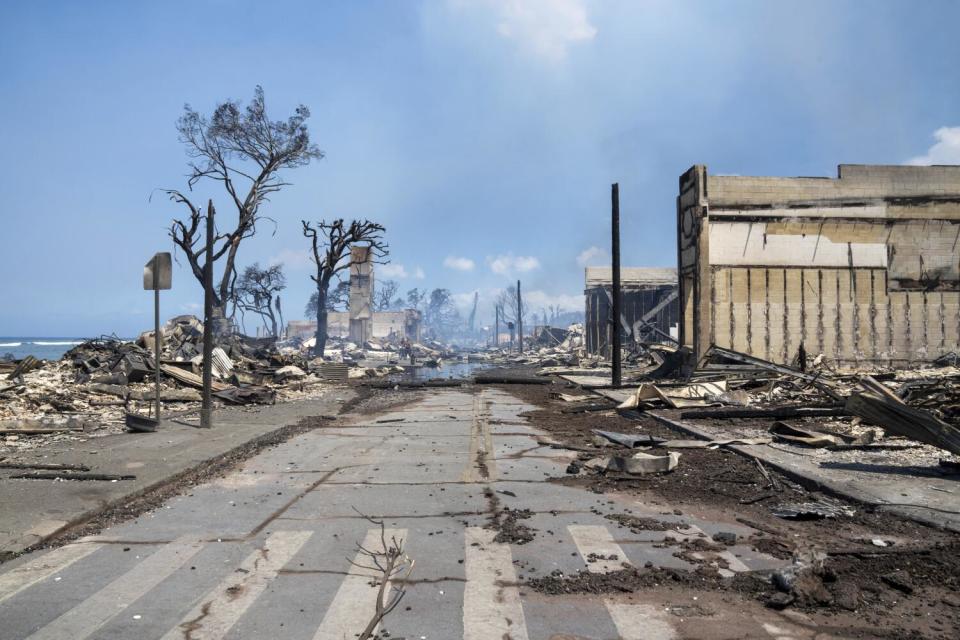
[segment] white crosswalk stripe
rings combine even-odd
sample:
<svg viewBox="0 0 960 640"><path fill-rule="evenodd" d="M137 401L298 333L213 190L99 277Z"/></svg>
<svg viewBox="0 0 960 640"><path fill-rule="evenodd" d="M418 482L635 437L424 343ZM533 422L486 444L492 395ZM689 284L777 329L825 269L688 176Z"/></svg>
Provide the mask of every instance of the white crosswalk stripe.
<svg viewBox="0 0 960 640"><path fill-rule="evenodd" d="M216 587L204 596L185 618L164 636L162 640L181 640L185 636L195 640L211 640L224 637L230 629L276 576L278 571L293 557L312 535L312 531L279 531L268 536L263 549L256 550L243 561L238 572L227 577Z"/></svg>
<svg viewBox="0 0 960 640"><path fill-rule="evenodd" d="M614 540L607 528L603 526L585 525L568 525L568 529L589 571L595 573L607 573L621 569L623 563L628 562L627 558L623 550ZM592 562L590 556L593 555Z"/></svg>
<svg viewBox="0 0 960 640"><path fill-rule="evenodd" d="M374 571L364 569L355 565L370 565L371 561L363 552L358 552L345 578L327 611L315 635L313 640L342 640L346 638L354 638L370 619L376 607L376 600L379 586L372 581L381 575ZM365 549L375 553L384 551L384 545L381 536L381 529L369 529L361 545ZM407 537L407 529L386 529L384 533L388 546L394 537L398 542ZM384 593L384 603L389 601L390 585L388 583Z"/></svg>
<svg viewBox="0 0 960 640"><path fill-rule="evenodd" d="M621 640L671 640L678 637L666 613L656 607L650 605L627 603L620 603L607 599L604 603L616 627ZM590 525L569 525L568 530L574 541L581 556L587 564L588 571L595 573L605 573L621 569L622 563L628 561L623 549L616 543L606 527ZM587 562L591 554L604 557L616 556L618 560L599 560Z"/></svg>
<svg viewBox="0 0 960 640"><path fill-rule="evenodd" d="M83 558L100 549L104 545L97 543L74 543L54 550L15 568L8 572L0 575L0 602L12 597L23 590L56 574Z"/></svg>
<svg viewBox="0 0 960 640"><path fill-rule="evenodd" d="M30 636L30 640L60 640L64 638L80 640L89 636L109 620L152 589L178 569L198 552L203 546L193 537L179 539L160 548L125 574Z"/></svg>
<svg viewBox="0 0 960 640"><path fill-rule="evenodd" d="M605 605L617 629L620 640L673 640L679 637L669 619L669 614L661 608L652 605L621 603L606 600Z"/></svg>
<svg viewBox="0 0 960 640"><path fill-rule="evenodd" d="M528 640L526 625L518 588L509 545L492 542L496 532L474 527L466 528L465 553L465 566L466 580L463 609L464 640Z"/></svg>

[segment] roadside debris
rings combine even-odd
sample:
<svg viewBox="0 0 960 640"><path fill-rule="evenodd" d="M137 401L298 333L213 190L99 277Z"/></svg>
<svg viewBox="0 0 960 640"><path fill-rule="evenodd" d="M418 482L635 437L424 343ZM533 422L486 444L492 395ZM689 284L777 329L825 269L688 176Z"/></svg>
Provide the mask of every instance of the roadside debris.
<svg viewBox="0 0 960 640"><path fill-rule="evenodd" d="M638 475L665 473L672 471L678 466L680 453L672 452L659 456L638 452L630 456L613 455L594 458L588 460L584 463L584 467L603 472L617 472Z"/></svg>
<svg viewBox="0 0 960 640"><path fill-rule="evenodd" d="M822 500L811 502L781 504L771 508L772 514L780 518L789 519L816 519L846 517L854 515L855 511L852 507L837 503Z"/></svg>
<svg viewBox="0 0 960 640"><path fill-rule="evenodd" d="M926 411L908 406L896 395L872 377L866 376L859 381L863 390L851 394L846 401L846 408L848 412L880 426L892 433L941 448L956 455L960 455L960 430L954 425L949 424Z"/></svg>

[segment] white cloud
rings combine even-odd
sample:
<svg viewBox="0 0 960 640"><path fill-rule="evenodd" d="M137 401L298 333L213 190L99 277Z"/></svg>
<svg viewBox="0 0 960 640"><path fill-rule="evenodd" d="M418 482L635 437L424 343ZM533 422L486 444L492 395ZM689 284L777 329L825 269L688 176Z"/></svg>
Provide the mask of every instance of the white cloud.
<svg viewBox="0 0 960 640"><path fill-rule="evenodd" d="M493 272L502 275L511 275L514 273L522 273L531 271L540 268L540 262L536 257L530 256L515 256L512 254L502 254L497 256L487 256L487 263Z"/></svg>
<svg viewBox="0 0 960 640"><path fill-rule="evenodd" d="M403 279L412 278L421 280L425 278L425 274L422 268L418 266L408 271L404 264L394 263L390 263L383 265L377 265L375 268L375 274L383 278L389 279L393 278L398 279Z"/></svg>
<svg viewBox="0 0 960 640"><path fill-rule="evenodd" d="M386 278L393 278L404 279L410 277L404 265L395 263L389 263L384 265L377 265L375 268L375 273Z"/></svg>
<svg viewBox="0 0 960 640"><path fill-rule="evenodd" d="M288 248L284 248L280 252L269 259L268 264L270 267L281 263L288 271L297 271L315 267L310 252L306 250Z"/></svg>
<svg viewBox="0 0 960 640"><path fill-rule="evenodd" d="M451 297L454 304L462 314L469 314L470 310L472 309L474 298L477 292L475 291L469 291L471 292L457 293L453 293ZM480 297L485 304L489 296L485 293L481 293Z"/></svg>
<svg viewBox="0 0 960 640"><path fill-rule="evenodd" d="M583 294L550 294L540 290L532 290L524 293L524 301L528 306L530 313L540 313L542 309L547 309L552 306L558 306L564 311L583 311L585 307L585 302Z"/></svg>
<svg viewBox="0 0 960 640"><path fill-rule="evenodd" d="M956 127L941 127L934 132L933 136L936 141L927 151L925 155L915 157L908 160L906 164L915 165L954 164L960 164L960 126Z"/></svg>
<svg viewBox="0 0 960 640"><path fill-rule="evenodd" d="M486 8L494 16L497 32L501 37L516 42L518 46L549 62L563 62L571 45L592 40L597 35L597 29L591 24L587 13L585 0L450 0L449 5L455 10L476 7Z"/></svg>
<svg viewBox="0 0 960 640"><path fill-rule="evenodd" d="M444 261L444 266L450 269L461 271L472 271L475 267L475 262L471 259L465 257L449 256Z"/></svg>
<svg viewBox="0 0 960 640"><path fill-rule="evenodd" d="M203 309L203 305L198 303L192 302L190 303L185 303L180 305L181 310L187 312L195 312L199 311Z"/></svg>
<svg viewBox="0 0 960 640"><path fill-rule="evenodd" d="M583 251L577 256L576 260L579 266L584 267L588 266L605 265L609 264L611 259L610 255L606 250L596 246L591 246Z"/></svg>

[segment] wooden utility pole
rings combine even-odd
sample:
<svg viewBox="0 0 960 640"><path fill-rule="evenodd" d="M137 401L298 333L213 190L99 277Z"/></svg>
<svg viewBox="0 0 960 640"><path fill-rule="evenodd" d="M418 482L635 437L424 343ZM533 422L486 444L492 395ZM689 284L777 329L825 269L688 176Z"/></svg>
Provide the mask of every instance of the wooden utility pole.
<svg viewBox="0 0 960 640"><path fill-rule="evenodd" d="M522 309L521 286L520 279L517 282L517 313L518 335L518 350L521 354L523 351L523 328Z"/></svg>
<svg viewBox="0 0 960 640"><path fill-rule="evenodd" d="M621 309L620 246L619 227L620 223L619 206L619 190L618 183L614 183L611 190L612 204L612 303L612 327L611 331L612 343L612 384L613 388L619 388L622 382L621 359L621 329L620 325Z"/></svg>
<svg viewBox="0 0 960 640"><path fill-rule="evenodd" d="M499 347L499 333L500 307L498 303L495 307L495 327L494 346Z"/></svg>
<svg viewBox="0 0 960 640"><path fill-rule="evenodd" d="M160 418L160 410L161 406L160 395L161 354L160 314L159 307L160 297L159 292L159 288L156 284L157 275L155 270L154 280L155 322L155 342L154 346L155 362L155 403L154 416L159 426Z"/></svg>
<svg viewBox="0 0 960 640"><path fill-rule="evenodd" d="M213 337L213 265L214 221L215 211L211 200L209 200L206 221L206 245L205 249L206 261L204 268L204 320L203 337L202 388L201 428L211 428Z"/></svg>

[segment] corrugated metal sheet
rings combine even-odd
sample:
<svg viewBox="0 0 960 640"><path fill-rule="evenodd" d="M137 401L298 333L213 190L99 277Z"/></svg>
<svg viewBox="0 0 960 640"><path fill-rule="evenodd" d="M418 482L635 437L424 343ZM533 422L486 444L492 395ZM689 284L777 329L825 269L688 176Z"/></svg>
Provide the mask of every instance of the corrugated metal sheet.
<svg viewBox="0 0 960 640"><path fill-rule="evenodd" d="M325 362L316 367L317 374L322 378L328 380L347 381L349 376L348 372L349 368L347 364L330 362L328 363Z"/></svg>

